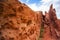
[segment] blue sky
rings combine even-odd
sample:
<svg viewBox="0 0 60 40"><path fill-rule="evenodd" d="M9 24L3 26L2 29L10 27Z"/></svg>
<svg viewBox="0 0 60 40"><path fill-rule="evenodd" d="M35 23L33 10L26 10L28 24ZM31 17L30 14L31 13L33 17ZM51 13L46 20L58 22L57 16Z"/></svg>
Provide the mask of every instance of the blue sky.
<svg viewBox="0 0 60 40"><path fill-rule="evenodd" d="M51 4L53 4L53 6L56 10L57 16L60 20L60 0L18 0L21 1L23 3L24 3L29 6L32 10L37 11L44 11L42 12L48 11Z"/></svg>
<svg viewBox="0 0 60 40"><path fill-rule="evenodd" d="M26 0L28 1L24 0L21 0L22 2L30 4L37 3L39 3L40 0Z"/></svg>

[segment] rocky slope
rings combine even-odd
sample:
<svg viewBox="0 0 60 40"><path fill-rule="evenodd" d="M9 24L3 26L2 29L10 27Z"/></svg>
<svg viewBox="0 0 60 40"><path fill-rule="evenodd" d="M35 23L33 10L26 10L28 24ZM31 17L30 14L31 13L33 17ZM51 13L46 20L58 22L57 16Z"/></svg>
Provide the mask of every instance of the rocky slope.
<svg viewBox="0 0 60 40"><path fill-rule="evenodd" d="M53 5L50 6L49 12L45 12L45 15L42 15L44 14L40 11L36 12L29 8L26 4L22 3L17 0L0 0L0 40L42 40L40 39L45 40L60 40L60 27L59 23L60 25L60 20L58 19L57 19L56 15L56 11L57 10L53 9Z"/></svg>

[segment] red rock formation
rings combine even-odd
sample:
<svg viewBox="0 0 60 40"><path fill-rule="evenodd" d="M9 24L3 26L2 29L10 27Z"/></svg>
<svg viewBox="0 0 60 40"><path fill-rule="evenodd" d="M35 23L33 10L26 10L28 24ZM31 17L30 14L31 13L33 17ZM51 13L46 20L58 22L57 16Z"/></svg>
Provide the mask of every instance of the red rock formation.
<svg viewBox="0 0 60 40"><path fill-rule="evenodd" d="M44 33L43 38L44 36L43 40L60 40L60 33L59 35L60 32L58 30L59 27L60 29L59 22L58 25L56 21L58 20L56 15L56 11L57 10L53 9L53 5L51 5L48 13L44 12L47 14L45 14L44 27Z"/></svg>
<svg viewBox="0 0 60 40"><path fill-rule="evenodd" d="M36 12L29 8L26 4L22 3L17 0L0 0L0 40L38 40L38 37L39 39L39 40L43 39L41 40L60 40L60 20L58 19L57 19L56 15L56 11L57 10L53 9L53 5L50 6L49 12L45 12L45 15L43 15L41 11ZM39 36L40 36L41 37L39 37Z"/></svg>
<svg viewBox="0 0 60 40"><path fill-rule="evenodd" d="M26 5L22 3L21 3L17 0L1 0L0 3L0 40L38 40L40 33L41 20L40 15L38 16L39 15L32 10Z"/></svg>

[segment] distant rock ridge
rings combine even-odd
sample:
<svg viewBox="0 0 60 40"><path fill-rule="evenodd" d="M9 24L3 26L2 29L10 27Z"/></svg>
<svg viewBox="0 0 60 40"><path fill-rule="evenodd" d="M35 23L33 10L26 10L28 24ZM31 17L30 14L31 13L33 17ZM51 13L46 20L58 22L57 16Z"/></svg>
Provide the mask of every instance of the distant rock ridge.
<svg viewBox="0 0 60 40"><path fill-rule="evenodd" d="M60 40L60 27L59 23L60 25L60 20L58 19L57 19L56 15L56 11L57 10L53 9L53 4L51 5L49 11L44 13L46 14L44 16L42 11L37 11L37 12L32 10L32 9L29 8L26 4L22 3L17 0L0 0L0 40L42 40L40 39L45 40Z"/></svg>
<svg viewBox="0 0 60 40"><path fill-rule="evenodd" d="M44 31L43 40L60 40L60 25L59 25L57 20L58 20L60 19L57 19L56 12L56 11L57 10L53 9L53 5L52 3L48 12L45 12L45 16L44 14L43 19ZM59 21L59 23L60 23L60 22Z"/></svg>

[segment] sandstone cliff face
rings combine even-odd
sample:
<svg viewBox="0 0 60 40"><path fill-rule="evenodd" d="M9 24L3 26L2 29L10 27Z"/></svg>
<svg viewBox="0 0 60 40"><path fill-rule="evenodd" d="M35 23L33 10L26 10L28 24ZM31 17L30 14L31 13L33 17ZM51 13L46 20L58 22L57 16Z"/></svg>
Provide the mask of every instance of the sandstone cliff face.
<svg viewBox="0 0 60 40"><path fill-rule="evenodd" d="M38 40L38 38L40 34L40 25L41 27L40 23L41 25L41 21L40 14L38 17L38 14L37 14L33 11L26 5L22 3L17 0L1 0L0 3L0 40Z"/></svg>
<svg viewBox="0 0 60 40"><path fill-rule="evenodd" d="M0 40L42 40L40 39L45 40L60 40L60 27L59 23L60 25L60 20L58 19L57 19L56 15L56 11L57 10L53 9L53 5L50 6L49 12L45 12L45 15L42 15L44 14L40 11L36 12L29 8L26 4L22 3L17 0L0 0Z"/></svg>

